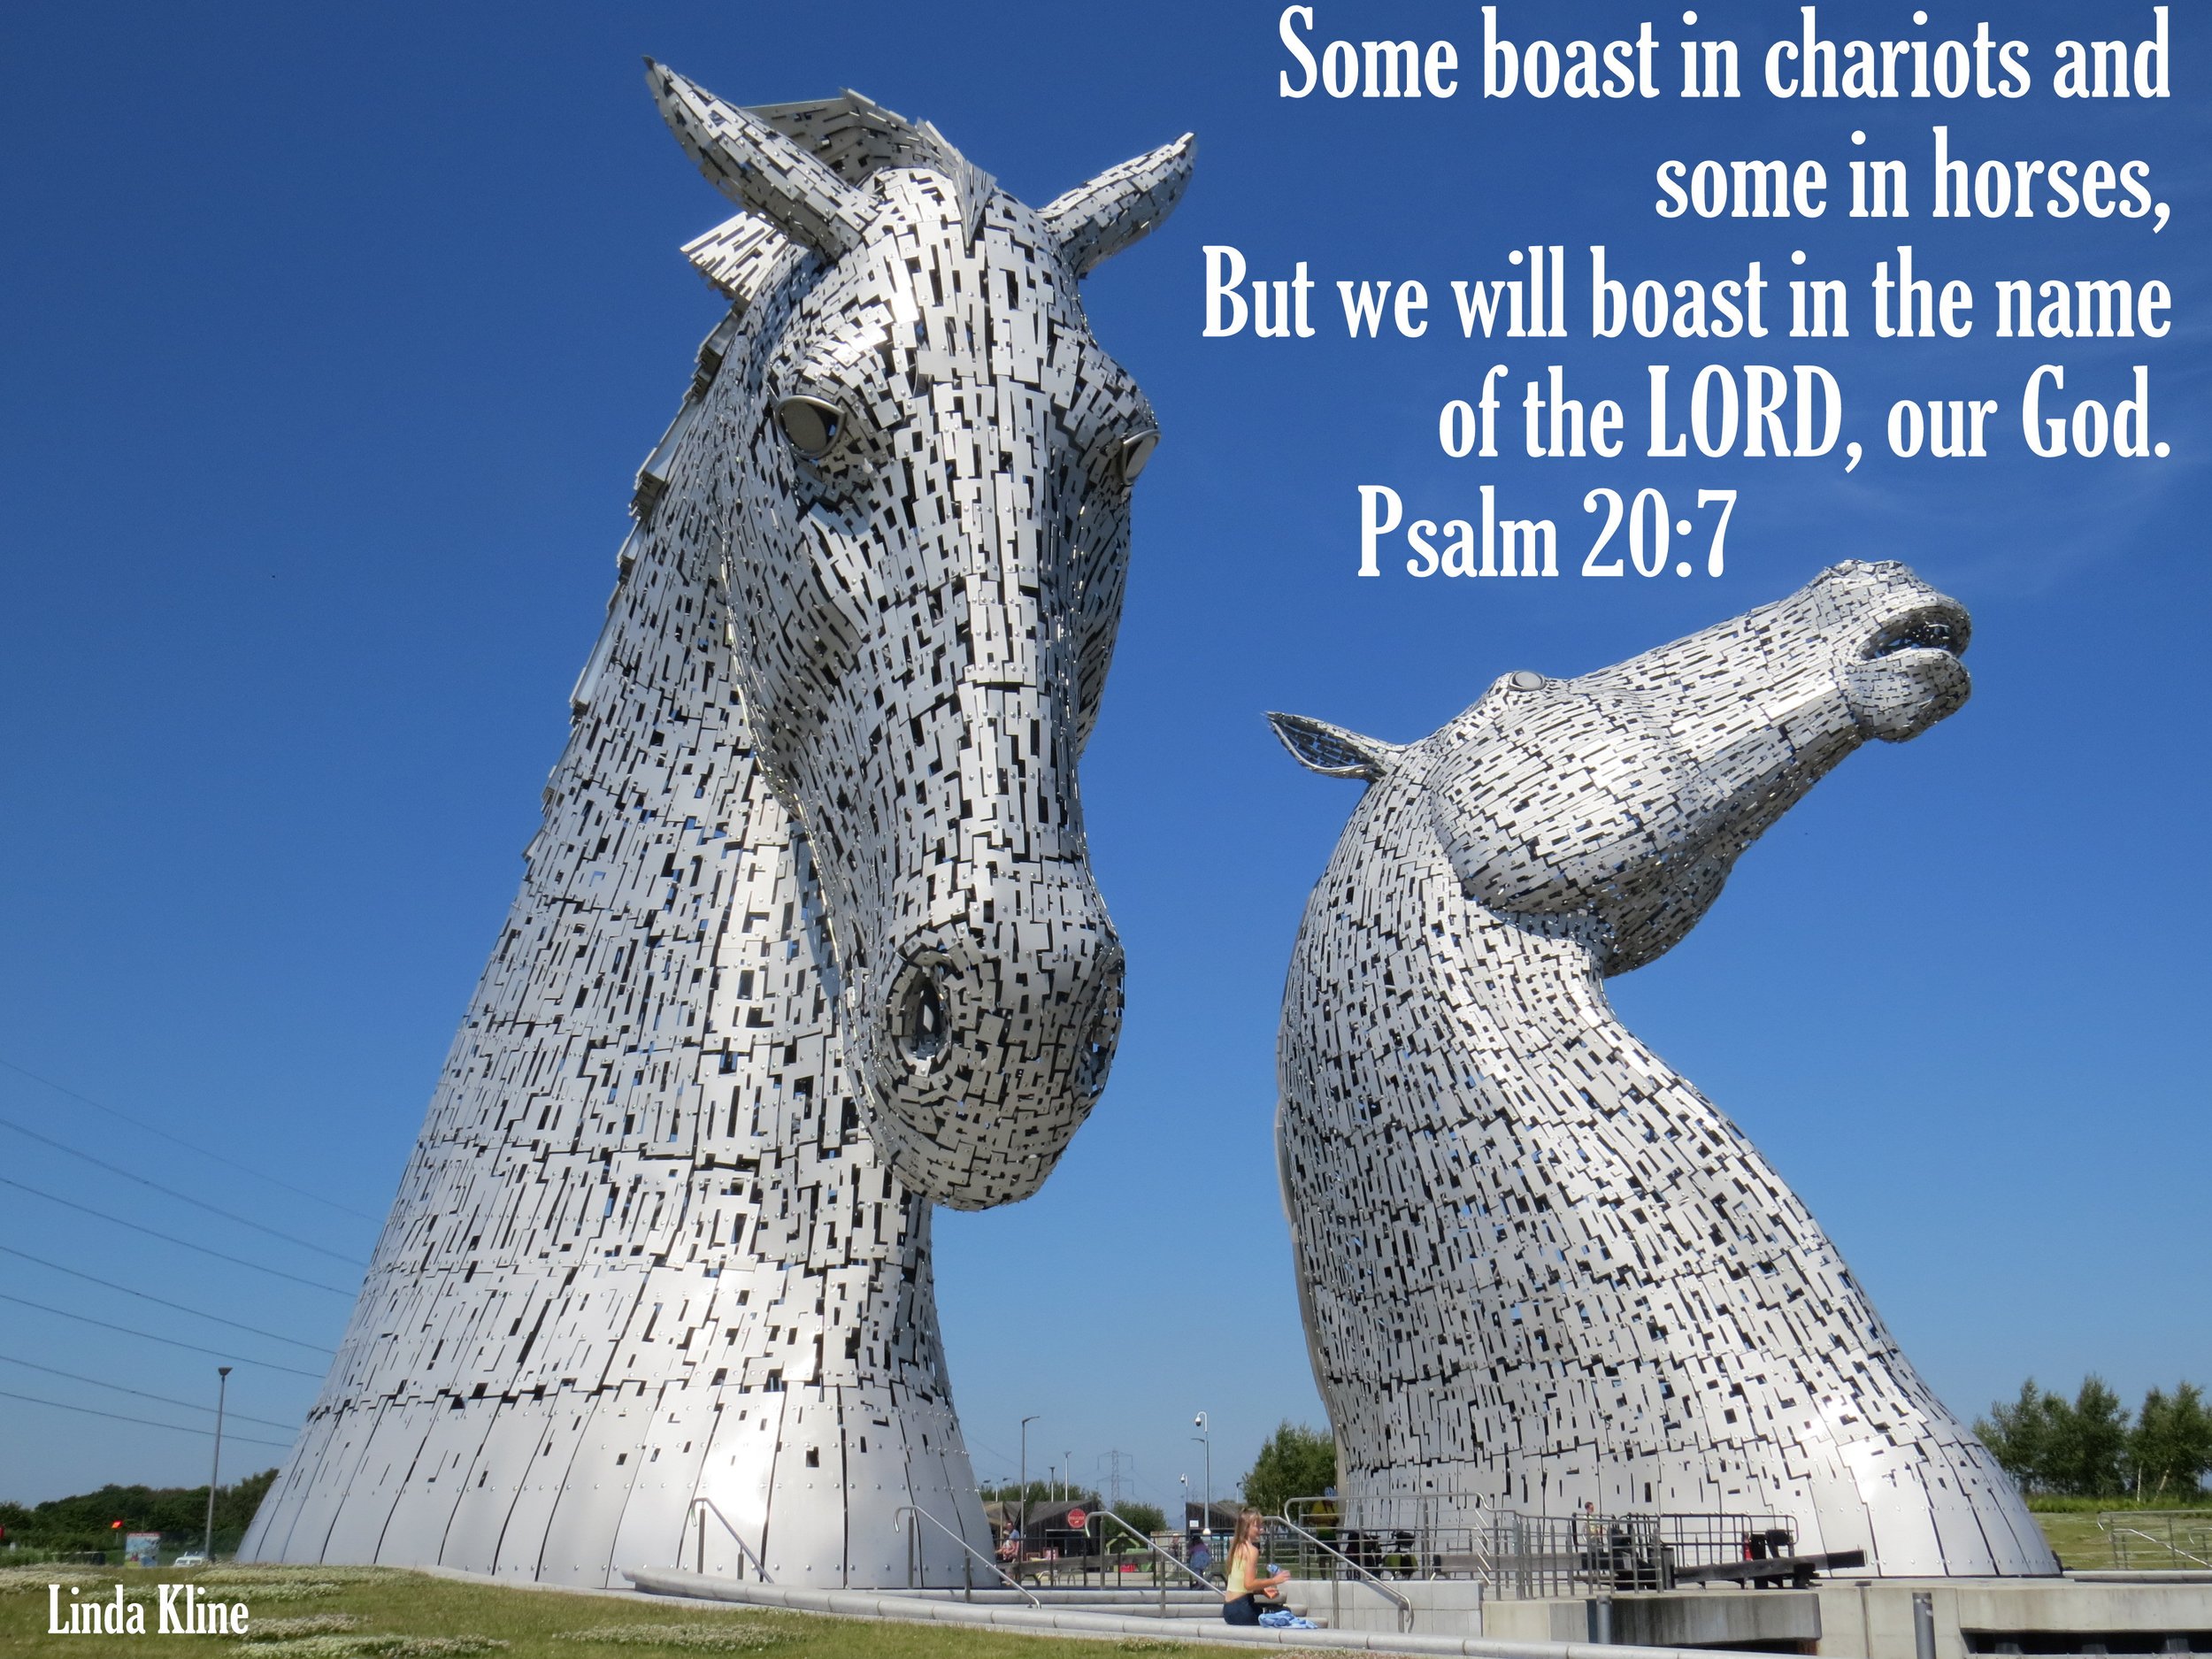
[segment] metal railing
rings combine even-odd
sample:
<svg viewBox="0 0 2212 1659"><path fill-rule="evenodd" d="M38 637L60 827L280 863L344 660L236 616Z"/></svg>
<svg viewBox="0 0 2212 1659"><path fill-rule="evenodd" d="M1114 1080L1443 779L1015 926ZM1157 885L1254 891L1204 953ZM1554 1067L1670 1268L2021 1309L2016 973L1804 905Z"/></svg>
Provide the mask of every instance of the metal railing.
<svg viewBox="0 0 2212 1659"><path fill-rule="evenodd" d="M1655 1590L1671 1587L1673 1558L1661 1540L1658 1516L1554 1517L1508 1512L1494 1518L1490 1543L1493 1588L1501 1595L1521 1599L1584 1594L1594 1590Z"/></svg>
<svg viewBox="0 0 2212 1659"><path fill-rule="evenodd" d="M1413 1625L1413 1609L1409 1598L1391 1587L1373 1573L1333 1547L1285 1516L1270 1517L1270 1525L1279 1525L1296 1535L1302 1544L1317 1550L1349 1568L1357 1578L1389 1600L1396 1607L1398 1627L1401 1633L1411 1632ZM1340 1575L1333 1573L1328 1576L1333 1586L1340 1580Z"/></svg>
<svg viewBox="0 0 2212 1659"><path fill-rule="evenodd" d="M698 1525L696 1571L703 1577L705 1571L706 1515L710 1511L734 1541L743 1561L750 1563L764 1584L773 1582L760 1557L711 1499L695 1495L691 1507ZM682 1548L680 1538L677 1566L680 1571ZM742 1581L743 1572L741 1564L737 1577Z"/></svg>
<svg viewBox="0 0 2212 1659"><path fill-rule="evenodd" d="M964 1589L966 1598L972 1600L974 1593L973 1563L980 1563L1005 1585L1014 1590L1033 1607L1042 1608L1042 1602L1030 1591L1002 1570L994 1561L976 1549L964 1537L918 1506L905 1505L894 1511L895 1527L902 1516L912 1515L930 1524L957 1545L964 1553ZM921 1534L918 1528L908 1529L908 1575L910 1589L933 1587L918 1582L919 1565Z"/></svg>
<svg viewBox="0 0 2212 1659"><path fill-rule="evenodd" d="M2115 1567L2123 1570L2147 1571L2212 1568L2212 1511L2139 1511L2101 1512L2096 1525L2108 1535Z"/></svg>
<svg viewBox="0 0 2212 1659"><path fill-rule="evenodd" d="M1508 1513L1494 1517L1489 1538L1490 1582L1498 1595L1522 1598L1584 1594L1597 1591L1650 1591L1673 1588L1678 1578L1701 1569L1795 1555L1795 1525L1789 1517L1769 1515L1635 1514L1557 1517Z"/></svg>
<svg viewBox="0 0 2212 1659"><path fill-rule="evenodd" d="M1284 1519L1304 1537L1329 1547L1326 1558L1302 1542L1301 1576L1341 1576L1344 1563L1370 1578L1477 1578L1492 1596L1517 1599L1670 1588L1679 1573L1794 1554L1795 1526L1787 1517L1766 1515L1640 1513L1551 1517L1488 1509L1479 1494L1441 1493L1294 1499L1285 1505Z"/></svg>
<svg viewBox="0 0 2212 1659"><path fill-rule="evenodd" d="M1099 1505L1090 1512L1099 1522L1099 1551L1102 1587L1106 1584L1106 1564L1110 1558L1110 1541L1104 1523L1110 1520L1163 1563L1187 1577L1210 1594L1219 1594L1221 1588L1192 1566L1159 1545L1148 1533L1110 1509ZM1155 1584L1159 1593L1159 1603L1164 1615L1165 1610L1167 1579L1155 1568Z"/></svg>
<svg viewBox="0 0 2212 1659"><path fill-rule="evenodd" d="M1367 1495L1346 1499L1309 1497L1291 1500L1283 1507L1286 1519L1325 1539L1331 1538L1356 1563L1374 1571L1409 1577L1491 1578L1490 1534L1494 1515L1479 1494L1448 1491L1428 1494Z"/></svg>

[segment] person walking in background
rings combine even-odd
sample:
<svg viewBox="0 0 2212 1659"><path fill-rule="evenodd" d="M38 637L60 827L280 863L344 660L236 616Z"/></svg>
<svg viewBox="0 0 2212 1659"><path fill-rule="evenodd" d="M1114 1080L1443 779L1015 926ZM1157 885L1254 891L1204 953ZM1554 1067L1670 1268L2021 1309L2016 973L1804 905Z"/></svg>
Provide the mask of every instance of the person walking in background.
<svg viewBox="0 0 2212 1659"><path fill-rule="evenodd" d="M1258 1625L1263 1602L1271 1606L1278 1602L1278 1591L1289 1578L1289 1573L1263 1573L1258 1546L1264 1518L1257 1509L1245 1509L1239 1516L1231 1548L1224 1597L1224 1621L1233 1625Z"/></svg>

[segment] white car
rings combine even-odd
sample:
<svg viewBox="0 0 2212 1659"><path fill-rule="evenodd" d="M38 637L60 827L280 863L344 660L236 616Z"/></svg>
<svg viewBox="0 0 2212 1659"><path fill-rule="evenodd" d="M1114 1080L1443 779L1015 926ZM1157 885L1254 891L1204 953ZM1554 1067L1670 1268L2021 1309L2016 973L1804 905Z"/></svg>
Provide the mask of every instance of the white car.
<svg viewBox="0 0 2212 1659"><path fill-rule="evenodd" d="M183 1553L175 1557L171 1565L175 1568L203 1567L209 1564L209 1558L204 1552L196 1550Z"/></svg>

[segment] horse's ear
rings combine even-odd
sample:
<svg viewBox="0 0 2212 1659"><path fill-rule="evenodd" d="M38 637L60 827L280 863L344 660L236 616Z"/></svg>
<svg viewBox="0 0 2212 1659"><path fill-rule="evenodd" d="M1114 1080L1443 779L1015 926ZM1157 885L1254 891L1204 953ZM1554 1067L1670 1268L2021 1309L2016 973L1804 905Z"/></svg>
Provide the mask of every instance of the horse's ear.
<svg viewBox="0 0 2212 1659"><path fill-rule="evenodd" d="M726 196L803 246L833 259L858 243L864 221L865 198L821 162L759 118L721 99L649 58L646 61L648 83L664 118L705 175Z"/></svg>
<svg viewBox="0 0 2212 1659"><path fill-rule="evenodd" d="M1113 167L1059 196L1041 211L1041 218L1052 232L1069 266L1079 279L1108 257L1141 239L1168 218L1188 184L1195 147L1194 136L1187 134L1169 145Z"/></svg>
<svg viewBox="0 0 2212 1659"><path fill-rule="evenodd" d="M1303 765L1323 775L1372 780L1382 777L1402 751L1401 747L1359 734L1328 723L1280 712L1271 712L1267 717L1279 740Z"/></svg>

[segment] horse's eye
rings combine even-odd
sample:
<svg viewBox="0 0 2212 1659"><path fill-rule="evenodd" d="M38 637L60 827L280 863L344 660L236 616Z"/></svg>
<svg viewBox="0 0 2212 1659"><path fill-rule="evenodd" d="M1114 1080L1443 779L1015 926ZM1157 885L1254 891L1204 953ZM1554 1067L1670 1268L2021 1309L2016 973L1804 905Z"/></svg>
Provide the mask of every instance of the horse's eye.
<svg viewBox="0 0 2212 1659"><path fill-rule="evenodd" d="M842 414L835 405L810 396L795 396L781 400L777 408L778 419L786 438L795 450L810 459L821 457L833 447L841 430Z"/></svg>
<svg viewBox="0 0 2212 1659"><path fill-rule="evenodd" d="M1159 441L1159 434L1155 430L1148 429L1133 434L1123 440L1119 449L1118 465L1122 479L1125 483L1133 484L1144 468Z"/></svg>

